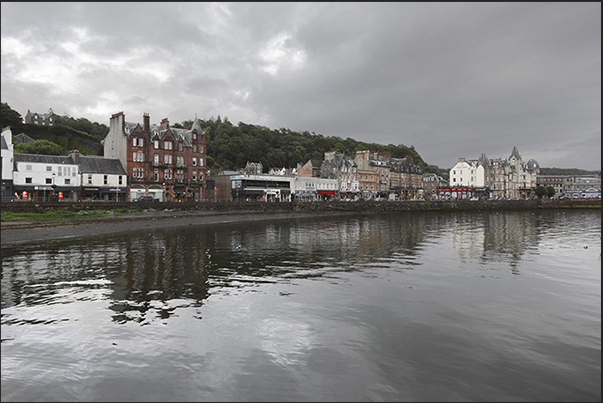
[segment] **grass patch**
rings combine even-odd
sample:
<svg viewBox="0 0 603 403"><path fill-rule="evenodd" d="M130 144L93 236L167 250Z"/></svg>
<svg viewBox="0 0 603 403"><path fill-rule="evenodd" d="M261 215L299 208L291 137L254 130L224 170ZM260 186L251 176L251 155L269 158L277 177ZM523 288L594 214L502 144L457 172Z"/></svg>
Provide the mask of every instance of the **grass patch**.
<svg viewBox="0 0 603 403"><path fill-rule="evenodd" d="M56 209L45 210L40 209L34 212L19 212L1 211L1 222L8 222L29 221L39 223L49 223L78 220L87 220L113 216L116 214L125 214L144 211L140 208L118 208L111 210L87 210L75 211Z"/></svg>

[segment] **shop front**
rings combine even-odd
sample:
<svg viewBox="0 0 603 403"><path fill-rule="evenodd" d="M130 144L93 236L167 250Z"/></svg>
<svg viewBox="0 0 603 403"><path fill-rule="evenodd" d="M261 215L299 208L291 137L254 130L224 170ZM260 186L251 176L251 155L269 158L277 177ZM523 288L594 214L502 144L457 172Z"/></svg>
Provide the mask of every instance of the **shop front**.
<svg viewBox="0 0 603 403"><path fill-rule="evenodd" d="M82 188L80 197L82 201L90 201L101 200L100 189L99 187L91 186L83 186Z"/></svg>
<svg viewBox="0 0 603 403"><path fill-rule="evenodd" d="M323 201L326 201L331 200L335 197L336 193L336 191L334 190L317 190L317 194L319 199Z"/></svg>
<svg viewBox="0 0 603 403"><path fill-rule="evenodd" d="M162 186L158 185L150 185L148 191L148 195L152 196L153 197L157 200L161 202L163 202L165 198L164 195L164 190Z"/></svg>
<svg viewBox="0 0 603 403"><path fill-rule="evenodd" d="M462 186L455 186L451 187L438 187L438 197L442 200L462 200L471 199L473 196L473 192L472 187Z"/></svg>
<svg viewBox="0 0 603 403"><path fill-rule="evenodd" d="M126 201L127 187L100 187L99 190L100 200L111 201Z"/></svg>
<svg viewBox="0 0 603 403"><path fill-rule="evenodd" d="M295 197L295 201L306 202L313 201L317 200L317 194L316 190L296 190L294 195Z"/></svg>
<svg viewBox="0 0 603 403"><path fill-rule="evenodd" d="M130 195L129 200L132 201L136 200L138 197L146 195L146 190L144 186L142 185L131 185L130 188Z"/></svg>

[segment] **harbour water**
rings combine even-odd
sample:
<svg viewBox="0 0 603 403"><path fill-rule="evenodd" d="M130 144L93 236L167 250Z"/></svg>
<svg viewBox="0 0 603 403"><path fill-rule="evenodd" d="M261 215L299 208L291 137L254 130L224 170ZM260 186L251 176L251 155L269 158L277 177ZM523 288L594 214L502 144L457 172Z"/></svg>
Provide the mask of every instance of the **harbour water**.
<svg viewBox="0 0 603 403"><path fill-rule="evenodd" d="M320 217L133 232L2 248L1 292L1 402L32 401L525 401L601 402L601 214L600 210L419 212Z"/></svg>

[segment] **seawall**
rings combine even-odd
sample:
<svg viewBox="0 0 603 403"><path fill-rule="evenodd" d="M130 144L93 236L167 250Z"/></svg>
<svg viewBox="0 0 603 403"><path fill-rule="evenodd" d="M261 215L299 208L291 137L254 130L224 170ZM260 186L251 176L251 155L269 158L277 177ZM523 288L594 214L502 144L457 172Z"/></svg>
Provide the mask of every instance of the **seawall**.
<svg viewBox="0 0 603 403"><path fill-rule="evenodd" d="M205 211L210 212L235 212L239 211L254 212L357 212L402 211L449 211L472 210L513 210L536 209L586 209L601 208L601 199L590 199L494 200L485 200L471 201L467 200L451 201L370 201L345 202L341 201L333 202L235 202L227 201L190 203L186 202L76 202L65 201L57 202L31 202L27 201L5 202L1 203L2 211L19 212L42 212L46 210L62 209L70 211L92 210L96 209L109 210L120 208L130 208L139 207L144 209L161 210Z"/></svg>

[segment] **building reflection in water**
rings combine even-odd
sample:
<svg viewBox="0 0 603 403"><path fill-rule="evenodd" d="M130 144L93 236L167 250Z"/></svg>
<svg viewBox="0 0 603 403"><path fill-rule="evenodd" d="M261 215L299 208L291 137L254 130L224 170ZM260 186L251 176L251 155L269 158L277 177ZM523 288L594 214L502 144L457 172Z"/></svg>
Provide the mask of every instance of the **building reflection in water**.
<svg viewBox="0 0 603 403"><path fill-rule="evenodd" d="M120 323L134 321L143 324L151 320L165 320L175 313L179 307L200 307L212 294L254 289L266 283L289 282L299 279L316 279L347 271L354 271L369 276L377 269L413 270L425 260L420 259L428 247L432 254L449 242L461 261L476 260L484 264L499 261L509 262L512 267L521 259L526 250L538 244L540 231L547 230L553 219L529 212L462 212L456 213L418 212L340 217L324 217L200 227L171 228L150 232L136 232L89 238L79 241L67 240L3 250L2 279L2 307L56 303L68 303L73 300L102 299L106 301L113 321Z"/></svg>

